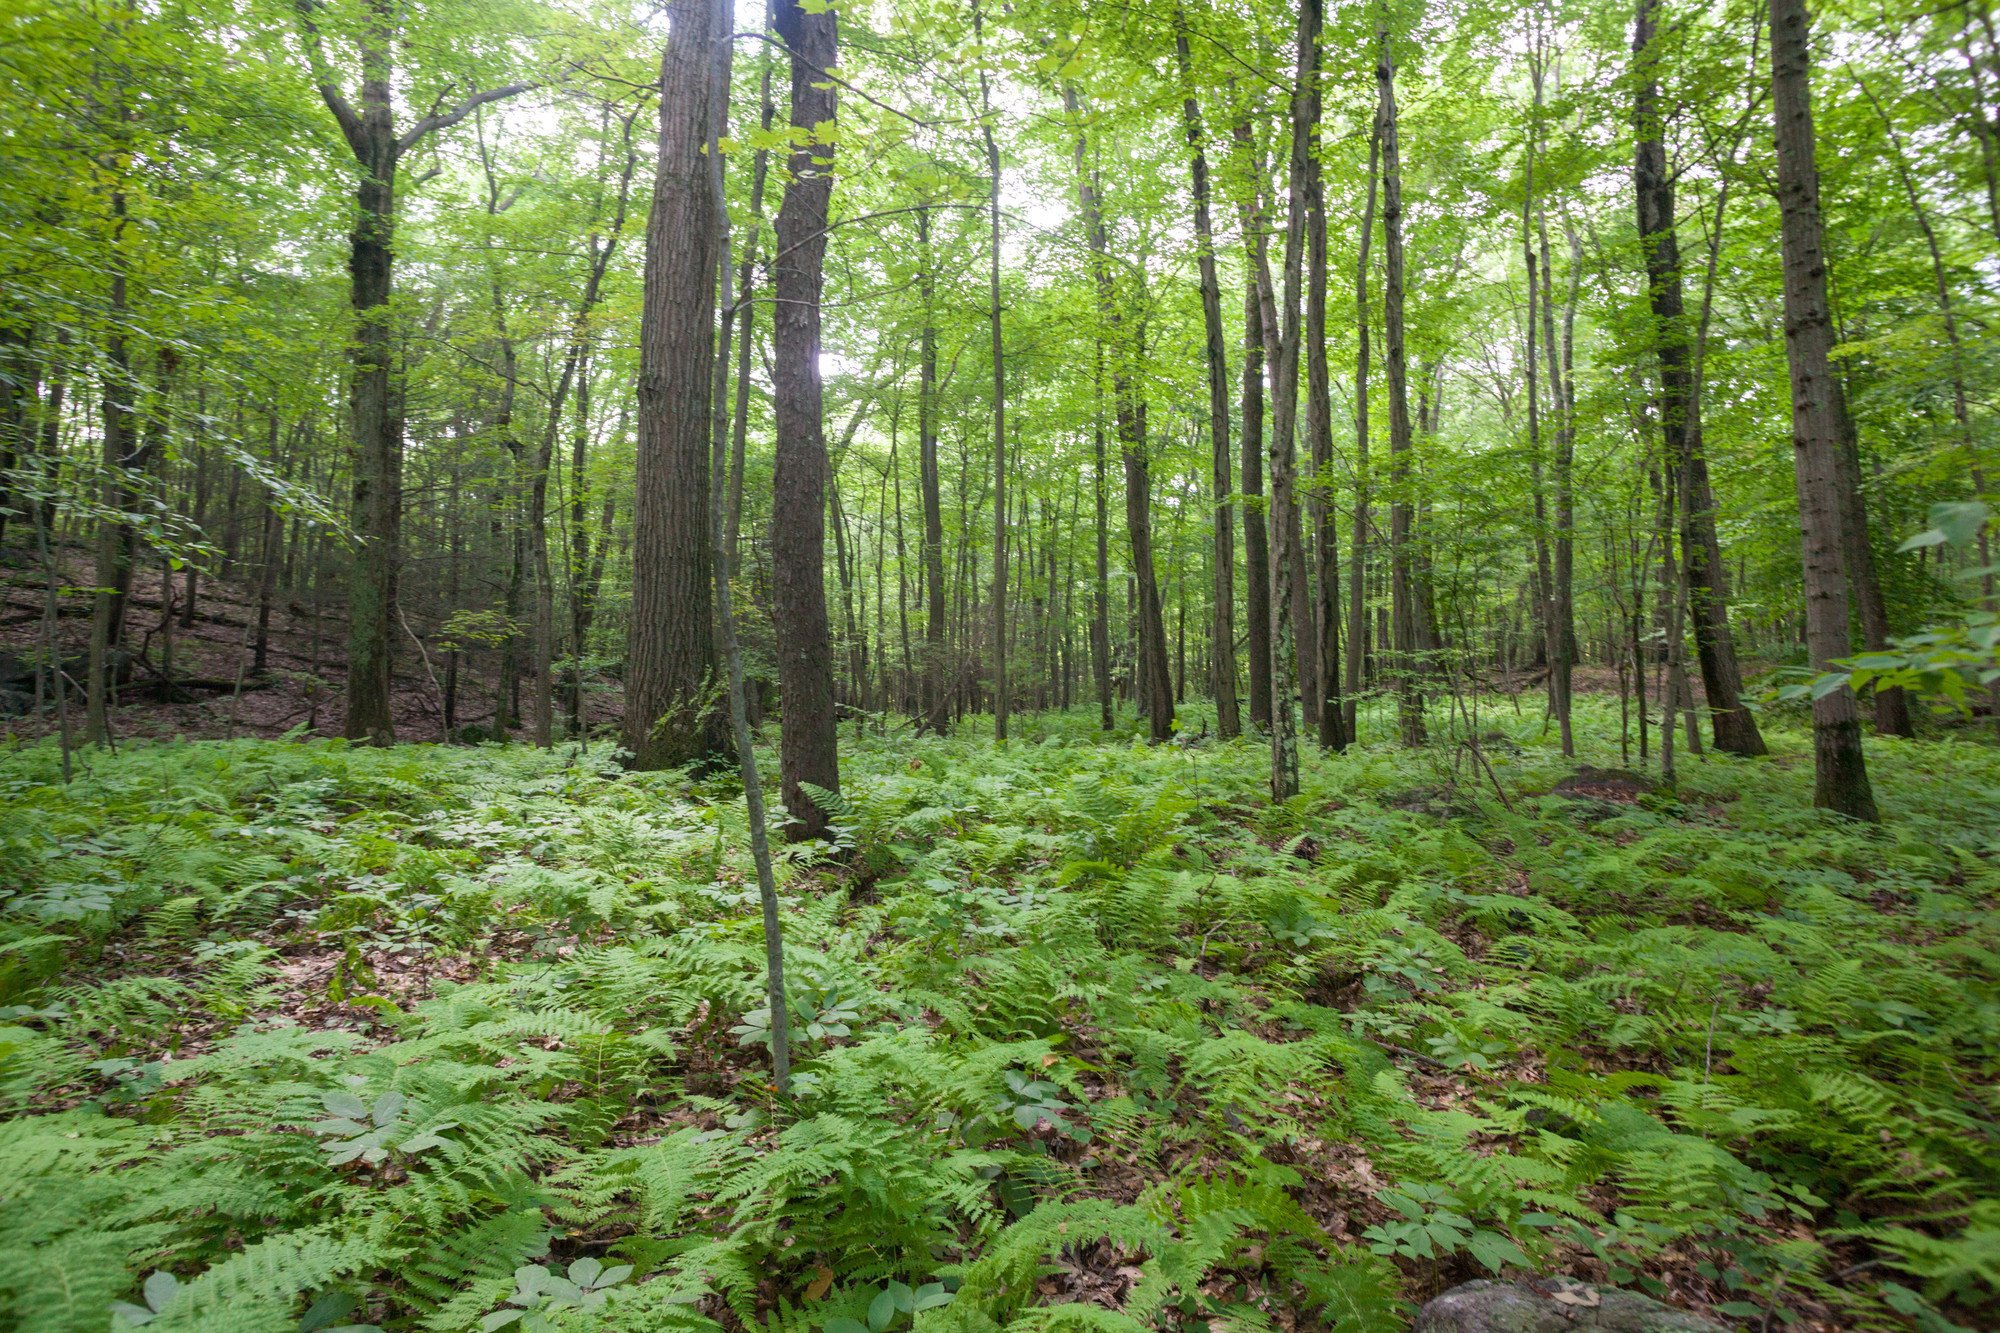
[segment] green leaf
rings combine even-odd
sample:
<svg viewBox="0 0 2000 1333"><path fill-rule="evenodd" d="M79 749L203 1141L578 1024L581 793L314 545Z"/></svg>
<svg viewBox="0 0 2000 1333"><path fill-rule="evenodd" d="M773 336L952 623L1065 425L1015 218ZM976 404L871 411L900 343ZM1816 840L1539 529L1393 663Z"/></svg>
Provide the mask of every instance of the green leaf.
<svg viewBox="0 0 2000 1333"><path fill-rule="evenodd" d="M892 1292L885 1290L876 1295L870 1303L867 1315L871 1333L882 1333L894 1319L896 1314L896 1302Z"/></svg>

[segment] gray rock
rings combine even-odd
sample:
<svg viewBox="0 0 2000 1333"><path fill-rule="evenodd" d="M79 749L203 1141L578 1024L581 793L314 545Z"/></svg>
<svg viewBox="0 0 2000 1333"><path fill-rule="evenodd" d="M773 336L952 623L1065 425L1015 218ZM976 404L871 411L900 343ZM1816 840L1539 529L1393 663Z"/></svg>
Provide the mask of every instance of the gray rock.
<svg viewBox="0 0 2000 1333"><path fill-rule="evenodd" d="M1517 1282L1473 1281L1454 1288L1426 1304L1416 1318L1412 1333L1569 1333L1573 1330L1595 1330L1599 1333L1729 1333L1728 1326L1669 1306L1637 1293L1554 1278Z"/></svg>

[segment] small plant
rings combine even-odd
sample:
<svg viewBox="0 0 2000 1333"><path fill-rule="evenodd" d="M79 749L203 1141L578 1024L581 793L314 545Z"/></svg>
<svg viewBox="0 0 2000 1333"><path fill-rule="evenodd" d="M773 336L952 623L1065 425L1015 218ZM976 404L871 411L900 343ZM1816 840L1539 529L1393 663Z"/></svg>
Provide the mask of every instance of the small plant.
<svg viewBox="0 0 2000 1333"><path fill-rule="evenodd" d="M1527 1265L1527 1256L1511 1238L1499 1231L1477 1227L1466 1215L1456 1194L1451 1190L1419 1183L1407 1183L1380 1192L1377 1199L1398 1211L1402 1216L1368 1228L1363 1234L1377 1255L1426 1260L1438 1258L1463 1250L1495 1274L1508 1264Z"/></svg>
<svg viewBox="0 0 2000 1333"><path fill-rule="evenodd" d="M892 1281L869 1300L865 1321L848 1316L837 1316L827 1319L823 1325L824 1333L885 1333L902 1318L949 1303L953 1297L940 1282L930 1282L914 1289L899 1281Z"/></svg>
<svg viewBox="0 0 2000 1333"><path fill-rule="evenodd" d="M322 1145L329 1164L338 1167L358 1161L371 1167L386 1161L392 1149L401 1155L412 1156L440 1147L445 1141L441 1136L443 1131L457 1126L447 1121L420 1132L403 1122L408 1103L401 1092L386 1092L371 1105L351 1091L323 1093L322 1103L332 1116L314 1124L313 1131L329 1140Z"/></svg>
<svg viewBox="0 0 2000 1333"><path fill-rule="evenodd" d="M550 1317L551 1312L563 1310L591 1310L605 1306L611 1289L624 1282L634 1271L630 1265L605 1266L598 1259L587 1257L570 1262L564 1274L553 1273L544 1265L528 1265L515 1269L516 1291L507 1299L510 1307L488 1313L481 1321L482 1333L489 1333L516 1323L527 1333L556 1333L558 1326Z"/></svg>
<svg viewBox="0 0 2000 1333"><path fill-rule="evenodd" d="M1065 1117L1078 1109L1058 1096L1061 1090L1055 1084L1018 1070L1009 1070L1004 1073L1007 1089L995 1105L995 1116L1011 1120L1019 1130L1032 1134L1045 1126L1057 1133L1078 1143L1089 1143L1092 1136L1087 1128L1073 1124Z"/></svg>
<svg viewBox="0 0 2000 1333"><path fill-rule="evenodd" d="M155 1271L144 1281L141 1294L144 1305L123 1301L113 1302L111 1307L115 1326L141 1327L150 1324L167 1310L179 1293L180 1285L178 1278L169 1271Z"/></svg>

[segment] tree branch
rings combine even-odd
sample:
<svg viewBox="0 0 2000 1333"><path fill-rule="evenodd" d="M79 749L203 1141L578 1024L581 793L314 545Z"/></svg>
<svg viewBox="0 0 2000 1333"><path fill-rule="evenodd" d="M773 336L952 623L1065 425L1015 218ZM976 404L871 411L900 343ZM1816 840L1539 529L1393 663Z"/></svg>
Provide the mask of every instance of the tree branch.
<svg viewBox="0 0 2000 1333"><path fill-rule="evenodd" d="M538 86L534 81L520 81L474 94L449 112L428 116L416 123L397 140L396 147L399 153L406 151L429 133L450 127L458 123L480 106L514 96Z"/></svg>
<svg viewBox="0 0 2000 1333"><path fill-rule="evenodd" d="M326 60L321 35L312 16L318 0L294 0L312 78L325 103L337 122L351 150L359 160L366 162L368 158L366 138L361 119L335 83L331 69Z"/></svg>

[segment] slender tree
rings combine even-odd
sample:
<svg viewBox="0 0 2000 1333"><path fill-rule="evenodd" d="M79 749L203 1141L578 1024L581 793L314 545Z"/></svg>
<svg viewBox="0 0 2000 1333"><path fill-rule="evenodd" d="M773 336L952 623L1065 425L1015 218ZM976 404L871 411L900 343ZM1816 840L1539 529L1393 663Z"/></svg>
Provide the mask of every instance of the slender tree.
<svg viewBox="0 0 2000 1333"><path fill-rule="evenodd" d="M393 87L395 45L401 11L389 0L367 0L358 33L361 73L358 109L343 93L327 59L317 20L322 0L294 0L313 79L356 161L356 205L349 255L350 297L356 325L351 348L350 408L353 434L352 528L359 539L349 580L348 684L344 734L350 739L386 745L395 739L391 702L397 564L401 545L402 416L394 374L396 338L392 308L397 175L401 159L425 137L458 124L479 107L517 95L534 85L523 80L472 93L453 107L423 117L400 134L395 130Z"/></svg>
<svg viewBox="0 0 2000 1333"><path fill-rule="evenodd" d="M1227 359L1209 199L1209 174L1201 115L1191 76L1191 55L1185 11L1177 6L1175 13L1177 64L1183 86L1182 119L1190 154L1191 190L1195 223L1209 401L1209 434L1214 511L1212 524L1211 691L1216 702L1218 733L1225 739L1238 735L1241 729L1236 688L1233 603L1235 574L1234 529L1231 505L1232 475L1229 434L1230 407Z"/></svg>
<svg viewBox="0 0 2000 1333"><path fill-rule="evenodd" d="M1675 212L1675 181L1667 166L1657 75L1658 53L1655 44L1657 0L1637 0L1633 39L1635 74L1635 196L1654 327L1653 346L1660 381L1658 411L1667 459L1679 471L1682 495L1680 536L1695 642L1715 749L1753 758L1766 752L1754 715L1742 700L1743 687L1729 622L1725 576L1690 357Z"/></svg>
<svg viewBox="0 0 2000 1333"><path fill-rule="evenodd" d="M1839 387L1831 372L1832 325L1828 306L1810 89L1810 33L1804 0L1770 0L1772 84L1784 276L1783 295L1791 391L1795 481L1799 504L1806 605L1807 648L1815 666L1824 669L1848 651L1849 602L1842 564L1838 456L1841 449ZM1821 694L1812 704L1815 751L1815 805L1870 822L1878 818L1863 751L1856 702L1851 690L1844 687Z"/></svg>

